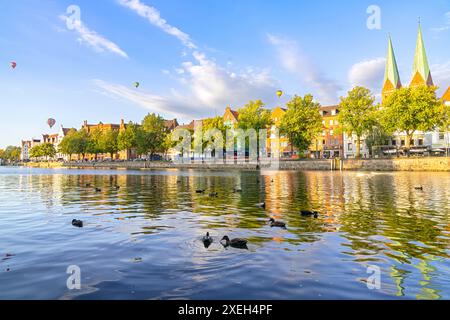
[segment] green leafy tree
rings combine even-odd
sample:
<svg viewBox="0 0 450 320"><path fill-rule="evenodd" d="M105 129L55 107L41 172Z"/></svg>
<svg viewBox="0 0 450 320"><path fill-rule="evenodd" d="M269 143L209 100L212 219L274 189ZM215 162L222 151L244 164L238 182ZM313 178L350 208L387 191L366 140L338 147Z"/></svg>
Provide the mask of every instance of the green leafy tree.
<svg viewBox="0 0 450 320"><path fill-rule="evenodd" d="M75 139L74 144L76 152L75 153L82 156L82 159L85 159L86 154L89 152L90 144L90 139L89 135L87 131L83 129L81 129L77 131L77 132L74 139Z"/></svg>
<svg viewBox="0 0 450 320"><path fill-rule="evenodd" d="M1 158L6 161L13 162L18 161L20 160L21 152L21 148L16 146L8 146L3 152L2 156L0 158Z"/></svg>
<svg viewBox="0 0 450 320"><path fill-rule="evenodd" d="M58 146L58 151L61 153L69 156L69 161L71 160L72 156L72 155L77 153L76 143L76 139L77 131L74 129L70 129L68 133L66 135L62 140Z"/></svg>
<svg viewBox="0 0 450 320"><path fill-rule="evenodd" d="M405 149L409 155L410 143L416 131L429 131L434 129L441 122L442 112L442 104L438 99L436 95L436 87L421 86L415 87L400 88L391 94L384 103L382 111L382 123L385 129L389 134L397 131L406 133Z"/></svg>
<svg viewBox="0 0 450 320"><path fill-rule="evenodd" d="M375 122L374 119L377 108L374 104L375 98L369 89L358 86L349 91L347 97L341 97L340 107L339 111L338 120L341 126L341 130L349 135L356 135L356 158L360 157L361 140L363 136L369 133Z"/></svg>
<svg viewBox="0 0 450 320"><path fill-rule="evenodd" d="M4 150L2 149L0 149L0 159L3 159L4 161Z"/></svg>
<svg viewBox="0 0 450 320"><path fill-rule="evenodd" d="M151 113L153 114L149 114L143 119L142 124L143 133L141 133L140 140L141 145L140 147L141 151L147 150L145 153L149 153L151 157L158 152L163 152L164 143L168 133L169 133L164 120L161 116Z"/></svg>
<svg viewBox="0 0 450 320"><path fill-rule="evenodd" d="M255 101L250 101L242 108L238 110L239 115L238 119L238 123L237 128L245 130L254 129L257 134L257 151L259 156L260 143L259 130L266 129L272 124L271 116L271 112L264 108L264 104L260 99Z"/></svg>
<svg viewBox="0 0 450 320"><path fill-rule="evenodd" d="M41 155L47 159L48 160L49 158L53 158L55 157L57 152L53 144L49 143L44 143L39 146Z"/></svg>
<svg viewBox="0 0 450 320"><path fill-rule="evenodd" d="M223 139L223 148L225 145L226 135L226 131L227 127L224 124L223 118L219 116L217 116L212 118L208 118L202 121L202 128L203 134L208 131L216 129L219 130L222 135ZM207 145L209 141L203 141L203 147L204 149Z"/></svg>
<svg viewBox="0 0 450 320"><path fill-rule="evenodd" d="M313 96L309 94L302 97L295 95L292 100L287 103L287 108L286 112L281 120L280 127L280 134L284 135L289 138L292 146L297 148L302 151L307 150L313 141L322 130L322 119L320 113L320 104L313 101Z"/></svg>
<svg viewBox="0 0 450 320"><path fill-rule="evenodd" d="M43 157L43 154L41 145L36 145L29 150L29 154L30 158L37 159Z"/></svg>
<svg viewBox="0 0 450 320"><path fill-rule="evenodd" d="M138 125L131 122L126 126L125 130L123 130L119 133L118 138L118 150L123 151L138 147L137 146L137 143Z"/></svg>
<svg viewBox="0 0 450 320"><path fill-rule="evenodd" d="M104 153L107 151L104 149L104 145L102 145L102 130L97 127L89 131L87 144L86 148L86 152L90 154L94 154L96 161L99 153Z"/></svg>
<svg viewBox="0 0 450 320"><path fill-rule="evenodd" d="M108 153L110 156L112 160L114 155L114 154L118 152L119 151L118 146L118 130L115 130L111 129L109 130L104 130L101 135L99 141L99 146L102 151L103 152Z"/></svg>
<svg viewBox="0 0 450 320"><path fill-rule="evenodd" d="M383 126L381 126L377 121L368 132L365 137L365 142L371 156L374 156L375 151L374 149L379 146L386 145L388 140L392 139L392 135L391 135L384 130Z"/></svg>

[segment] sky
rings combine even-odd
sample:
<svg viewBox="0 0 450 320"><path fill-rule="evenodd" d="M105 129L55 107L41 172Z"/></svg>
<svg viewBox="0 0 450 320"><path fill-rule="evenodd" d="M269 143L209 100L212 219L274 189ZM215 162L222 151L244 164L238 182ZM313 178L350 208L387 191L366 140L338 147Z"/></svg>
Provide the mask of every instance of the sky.
<svg viewBox="0 0 450 320"><path fill-rule="evenodd" d="M0 149L10 145L20 145L20 141L40 137L44 133L56 133L60 126L80 128L85 119L90 123L119 123L120 119L139 123L148 112L155 112L167 119L177 118L180 124L207 117L222 115L227 106L238 109L250 100L262 99L268 109L284 104L294 95L312 94L322 105L336 104L355 84L368 87L379 98L384 72L388 37L391 33L402 83L409 84L411 77L419 15L433 79L441 95L450 84L450 0L369 0L314 0L97 0L23 0L0 2L0 110L1 116ZM46 124L48 117L56 118L57 124L50 130ZM275 93L283 89L284 95L280 100ZM14 70L10 65L11 61L18 63ZM374 4L380 13L371 9ZM137 80L139 88L132 86Z"/></svg>

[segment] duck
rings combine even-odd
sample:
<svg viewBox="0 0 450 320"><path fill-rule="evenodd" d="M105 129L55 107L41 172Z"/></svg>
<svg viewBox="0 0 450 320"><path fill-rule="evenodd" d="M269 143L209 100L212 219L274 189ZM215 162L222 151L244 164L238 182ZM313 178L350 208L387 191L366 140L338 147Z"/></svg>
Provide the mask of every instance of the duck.
<svg viewBox="0 0 450 320"><path fill-rule="evenodd" d="M213 242L213 238L210 235L208 231L205 236L202 238L202 242L203 242L206 248L210 246L209 245Z"/></svg>
<svg viewBox="0 0 450 320"><path fill-rule="evenodd" d="M87 187L91 187L91 185L92 184L88 183L84 186Z"/></svg>
<svg viewBox="0 0 450 320"><path fill-rule="evenodd" d="M318 218L319 213L316 211L305 210L301 210L301 212L300 212L302 216L314 216L314 218Z"/></svg>
<svg viewBox="0 0 450 320"><path fill-rule="evenodd" d="M101 192L103 190L99 188L95 188L96 193L97 192Z"/></svg>
<svg viewBox="0 0 450 320"><path fill-rule="evenodd" d="M276 219L270 218L269 223L270 221L270 226L273 227L277 227L286 228L286 223L279 221L274 220Z"/></svg>
<svg viewBox="0 0 450 320"><path fill-rule="evenodd" d="M234 188L233 191L235 193L241 193L242 191L242 189L238 188Z"/></svg>
<svg viewBox="0 0 450 320"><path fill-rule="evenodd" d="M72 225L77 227L82 228L83 226L83 221L75 219L72 220Z"/></svg>
<svg viewBox="0 0 450 320"><path fill-rule="evenodd" d="M241 238L235 238L230 240L228 236L226 235L222 238L221 242L225 241L225 247L232 246L230 247L241 248L247 248L247 243L249 242L245 239Z"/></svg>
<svg viewBox="0 0 450 320"><path fill-rule="evenodd" d="M416 189L414 190L421 190L422 192L423 188L422 186L418 186L414 188Z"/></svg>
<svg viewBox="0 0 450 320"><path fill-rule="evenodd" d="M200 194L205 192L207 190L202 189L198 189L197 191L196 189L196 193Z"/></svg>
<svg viewBox="0 0 450 320"><path fill-rule="evenodd" d="M211 197L218 197L218 192L212 192L208 195Z"/></svg>
<svg viewBox="0 0 450 320"><path fill-rule="evenodd" d="M257 206L261 208L264 208L265 210L266 206L265 202L261 202L263 203L259 203Z"/></svg>
<svg viewBox="0 0 450 320"><path fill-rule="evenodd" d="M122 187L119 186L115 186L115 189L118 190Z"/></svg>

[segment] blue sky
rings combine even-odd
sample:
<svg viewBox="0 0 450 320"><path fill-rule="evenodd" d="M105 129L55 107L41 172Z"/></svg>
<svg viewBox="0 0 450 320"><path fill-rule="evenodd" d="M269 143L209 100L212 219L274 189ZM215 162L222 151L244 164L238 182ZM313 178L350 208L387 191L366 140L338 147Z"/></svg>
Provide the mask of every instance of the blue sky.
<svg viewBox="0 0 450 320"><path fill-rule="evenodd" d="M0 137L0 148L52 131L45 124L48 116L57 119L57 126L80 127L83 121L98 122L140 121L147 112L156 112L169 119L177 118L180 123L209 116L221 115L228 104L237 109L249 100L261 98L270 107L284 103L294 94L312 93L322 105L338 103L338 98L356 84L369 86L378 96L383 76L388 33L391 33L403 85L410 82L419 15L433 77L441 92L450 85L450 0L416 1L376 1L348 0L344 1L256 0L100 0L96 1L80 0L63 1L37 0L16 1L2 1L0 5L0 108L3 121ZM366 24L369 15L366 11L371 4L381 8L381 29L369 30ZM80 7L81 19L71 30L66 27L73 15L66 10L72 4ZM277 89L282 89L286 94L280 101L276 96ZM8 64L17 61L17 68L13 71ZM135 81L142 83L138 90L132 86Z"/></svg>

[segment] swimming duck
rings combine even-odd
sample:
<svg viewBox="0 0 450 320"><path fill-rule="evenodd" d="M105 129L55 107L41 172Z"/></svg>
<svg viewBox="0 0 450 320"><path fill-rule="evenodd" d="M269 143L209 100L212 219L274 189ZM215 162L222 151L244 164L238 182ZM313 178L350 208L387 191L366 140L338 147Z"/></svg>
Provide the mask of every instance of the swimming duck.
<svg viewBox="0 0 450 320"><path fill-rule="evenodd" d="M238 193L242 192L242 189L236 188L234 188L233 191L234 193Z"/></svg>
<svg viewBox="0 0 450 320"><path fill-rule="evenodd" d="M262 203L259 203L257 206L261 208L264 208L265 210L266 206L265 202Z"/></svg>
<svg viewBox="0 0 450 320"><path fill-rule="evenodd" d="M196 193L201 194L201 193L205 193L206 190L202 189L198 189L197 191L196 189Z"/></svg>
<svg viewBox="0 0 450 320"><path fill-rule="evenodd" d="M88 183L84 186L89 187L91 187L91 185L92 184Z"/></svg>
<svg viewBox="0 0 450 320"><path fill-rule="evenodd" d="M235 238L230 240L229 237L225 235L222 239L221 242L225 241L225 247L229 246L237 248L247 248L247 242L249 242L245 239L239 238Z"/></svg>
<svg viewBox="0 0 450 320"><path fill-rule="evenodd" d="M283 222L274 220L273 218L270 218L269 222L270 222L271 227L277 227L286 228L286 224Z"/></svg>
<svg viewBox="0 0 450 320"><path fill-rule="evenodd" d="M82 228L83 226L83 221L75 219L72 220L72 225L77 227Z"/></svg>
<svg viewBox="0 0 450 320"><path fill-rule="evenodd" d="M101 192L103 190L99 188L95 188L96 193L97 192Z"/></svg>
<svg viewBox="0 0 450 320"><path fill-rule="evenodd" d="M421 186L417 186L419 187L415 187L415 190L423 190L423 187Z"/></svg>
<svg viewBox="0 0 450 320"><path fill-rule="evenodd" d="M303 210L300 212L302 216L314 216L314 218L318 218L319 213L317 211Z"/></svg>
<svg viewBox="0 0 450 320"><path fill-rule="evenodd" d="M122 187L119 186L115 186L115 189L118 190Z"/></svg>
<svg viewBox="0 0 450 320"><path fill-rule="evenodd" d="M218 192L212 192L208 195L211 197L218 197Z"/></svg>
<svg viewBox="0 0 450 320"><path fill-rule="evenodd" d="M213 238L210 235L208 231L205 236L202 239L203 242L206 248L208 248L211 244L213 242Z"/></svg>

